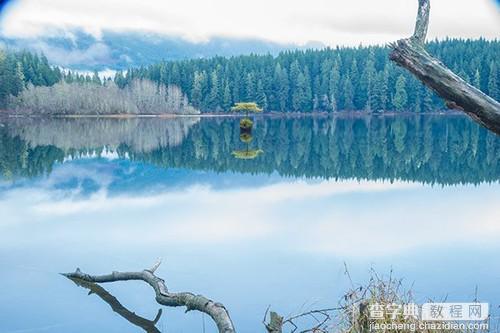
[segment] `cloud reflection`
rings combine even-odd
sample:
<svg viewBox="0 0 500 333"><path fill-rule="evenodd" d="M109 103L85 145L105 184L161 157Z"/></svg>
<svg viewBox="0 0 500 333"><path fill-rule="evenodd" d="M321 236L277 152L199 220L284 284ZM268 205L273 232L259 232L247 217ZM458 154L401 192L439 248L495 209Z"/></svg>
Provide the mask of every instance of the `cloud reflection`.
<svg viewBox="0 0 500 333"><path fill-rule="evenodd" d="M23 237L30 243L51 242L57 240L90 246L94 243L149 245L168 244L172 246L206 246L229 247L234 251L247 246L265 249L344 257L375 257L392 255L416 249L460 242L483 243L500 237L500 219L494 209L500 200L499 185L483 185L473 188L455 187L437 188L414 183L362 181L309 181L283 178L274 183L250 187L246 186L215 188L204 182L195 182L186 187L157 189L154 193L141 194L130 192L114 195L108 194L109 178L103 176L99 190L88 196L82 196L75 192L44 186L9 189L0 204L3 217L0 223L0 247L13 246Z"/></svg>

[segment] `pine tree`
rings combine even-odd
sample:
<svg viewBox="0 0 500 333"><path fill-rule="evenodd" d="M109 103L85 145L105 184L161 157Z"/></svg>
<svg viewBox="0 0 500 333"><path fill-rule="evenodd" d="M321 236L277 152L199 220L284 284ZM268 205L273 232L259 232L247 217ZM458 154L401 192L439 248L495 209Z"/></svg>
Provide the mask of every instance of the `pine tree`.
<svg viewBox="0 0 500 333"><path fill-rule="evenodd" d="M17 96L24 88L24 82L25 78L22 70L22 66L20 62L17 62L16 67L15 75L14 75L11 94L15 96Z"/></svg>
<svg viewBox="0 0 500 333"><path fill-rule="evenodd" d="M256 96L255 100L256 102L261 108L266 109L267 109L268 106L267 97L265 93L262 80L258 80L257 85L256 92Z"/></svg>
<svg viewBox="0 0 500 333"><path fill-rule="evenodd" d="M375 58L374 54L372 49L366 63L365 69L363 73L363 79L362 84L365 88L363 89L366 95L361 97L365 103L365 109L369 111L373 110L373 108L376 104L375 97L373 92L376 79Z"/></svg>
<svg viewBox="0 0 500 333"><path fill-rule="evenodd" d="M223 98L223 102L222 106L225 111L229 110L231 106L233 103L231 97L231 92L228 81L226 82L224 86Z"/></svg>
<svg viewBox="0 0 500 333"><path fill-rule="evenodd" d="M102 85L101 78L100 80L99 74L97 70L94 70L93 75L91 80L92 82L93 83L97 85Z"/></svg>
<svg viewBox="0 0 500 333"><path fill-rule="evenodd" d="M333 70L332 65L332 61L329 59L325 59L321 64L320 68L319 79L319 90L317 91L318 97L320 101L319 104L319 108L323 110L328 110L329 106L328 96L329 96L330 75Z"/></svg>
<svg viewBox="0 0 500 333"><path fill-rule="evenodd" d="M385 103L383 103L383 96L382 98L383 90L384 76L383 72L380 72L376 74L376 78L372 88L372 99L373 101L370 106L370 110L375 111L381 111L385 109Z"/></svg>
<svg viewBox="0 0 500 333"><path fill-rule="evenodd" d="M253 73L248 73L246 77L245 84L245 100L249 102L255 101L256 97L256 86L255 77Z"/></svg>
<svg viewBox="0 0 500 333"><path fill-rule="evenodd" d="M362 109L364 105L360 94L357 93L359 88L359 73L358 64L356 58L354 58L351 64L351 69L349 75L350 81L352 85L353 97L353 107L348 109L351 110L358 109Z"/></svg>
<svg viewBox="0 0 500 333"><path fill-rule="evenodd" d="M407 104L408 100L408 96L406 90L406 80L404 76L400 75L397 80L396 83L396 90L395 94L393 98L393 104L396 110L400 111L404 110Z"/></svg>
<svg viewBox="0 0 500 333"><path fill-rule="evenodd" d="M422 92L422 88L423 87L419 86L416 92L416 98L414 104L414 110L412 110L416 113L421 113L422 111L421 106L422 102L421 98Z"/></svg>
<svg viewBox="0 0 500 333"><path fill-rule="evenodd" d="M475 87L478 89L481 89L481 79L479 69L476 69L474 76L473 85Z"/></svg>
<svg viewBox="0 0 500 333"><path fill-rule="evenodd" d="M353 102L354 94L354 89L349 74L345 77L343 89L344 95L344 104L343 106L344 110L350 111L354 109L354 100Z"/></svg>
<svg viewBox="0 0 500 333"><path fill-rule="evenodd" d="M274 79L275 85L274 83L276 98L276 110L282 111L282 112L286 110L288 100L289 88L288 77L286 69L282 68L279 62L278 62L275 68Z"/></svg>
<svg viewBox="0 0 500 333"><path fill-rule="evenodd" d="M305 96L305 78L304 74L300 72L296 80L296 83L294 91L292 93L292 109L297 112L302 110L304 104Z"/></svg>
<svg viewBox="0 0 500 333"><path fill-rule="evenodd" d="M201 107L203 98L205 77L204 72L195 72L194 74L194 78L191 96L191 101L195 107Z"/></svg>
<svg viewBox="0 0 500 333"><path fill-rule="evenodd" d="M432 92L429 88L425 87L424 88L424 95L422 111L425 112L430 112L434 110L432 94Z"/></svg>
<svg viewBox="0 0 500 333"><path fill-rule="evenodd" d="M340 71L339 64L340 60L336 59L334 62L329 78L329 90L328 97L330 101L330 107L333 112L338 111L339 88L340 80Z"/></svg>
<svg viewBox="0 0 500 333"><path fill-rule="evenodd" d="M389 105L389 78L390 74L389 65L387 64L384 68L384 70L382 76L381 84L382 84L381 88L380 103L380 107L384 110L388 109Z"/></svg>
<svg viewBox="0 0 500 333"><path fill-rule="evenodd" d="M126 84L125 79L125 78L122 71L120 71L116 73L114 80L115 84L120 88L124 88ZM72 71L70 71L66 80L69 83L73 82L73 76L71 72Z"/></svg>
<svg viewBox="0 0 500 333"><path fill-rule="evenodd" d="M214 70L211 75L211 79L210 85L211 83L210 92L208 98L208 103L207 105L210 110L217 110L219 106L218 104L220 100L219 95L219 81L217 73L218 72Z"/></svg>
<svg viewBox="0 0 500 333"><path fill-rule="evenodd" d="M498 83L498 71L497 66L495 61L492 61L490 65L489 75L488 82L488 92L489 96L497 100L499 100L500 99L500 95Z"/></svg>
<svg viewBox="0 0 500 333"><path fill-rule="evenodd" d="M313 98L313 96L311 86L311 80L309 72L309 69L306 67L304 71L304 81L302 82L303 88L301 88L303 91L303 99L302 97L301 107L302 111L311 111L313 108L312 104Z"/></svg>

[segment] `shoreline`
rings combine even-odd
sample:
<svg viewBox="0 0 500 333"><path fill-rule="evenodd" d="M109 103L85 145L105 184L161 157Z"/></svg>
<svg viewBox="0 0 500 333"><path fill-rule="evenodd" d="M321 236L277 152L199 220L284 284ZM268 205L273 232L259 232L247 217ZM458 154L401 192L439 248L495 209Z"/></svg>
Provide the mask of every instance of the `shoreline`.
<svg viewBox="0 0 500 333"><path fill-rule="evenodd" d="M367 117L386 117L403 116L407 117L412 116L466 116L463 112L455 110L444 110L442 111L437 111L418 113L408 111L404 112L389 111L385 112L348 111L332 112L333 113L323 112L292 112L288 113L278 112L270 112L259 114L252 114L248 117L257 118L263 118L267 117L276 118L293 118L316 117L352 118ZM21 114L9 111L0 110L0 118L23 118L64 119L124 119L147 118L173 119L180 118L238 118L245 117L245 114L212 113L190 114L124 114L80 115L76 114L64 115L57 115Z"/></svg>

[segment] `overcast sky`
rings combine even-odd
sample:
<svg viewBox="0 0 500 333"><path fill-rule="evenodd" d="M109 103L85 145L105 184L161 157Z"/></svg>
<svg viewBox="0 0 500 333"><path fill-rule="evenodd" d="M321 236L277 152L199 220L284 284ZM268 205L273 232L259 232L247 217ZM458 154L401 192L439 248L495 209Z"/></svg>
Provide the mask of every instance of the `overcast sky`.
<svg viewBox="0 0 500 333"><path fill-rule="evenodd" d="M384 43L411 34L418 0L231 0L140 0L91 0L79 1L57 0L16 0L6 7L1 17L0 28L2 33L9 36L34 36L51 33L57 30L79 27L98 36L103 29L124 30L142 30L179 36L194 41L203 41L213 36L232 37L252 37L278 42L303 44L310 41L318 41L328 45L350 45ZM500 11L494 0L432 0L432 5L429 37L473 37L500 38Z"/></svg>

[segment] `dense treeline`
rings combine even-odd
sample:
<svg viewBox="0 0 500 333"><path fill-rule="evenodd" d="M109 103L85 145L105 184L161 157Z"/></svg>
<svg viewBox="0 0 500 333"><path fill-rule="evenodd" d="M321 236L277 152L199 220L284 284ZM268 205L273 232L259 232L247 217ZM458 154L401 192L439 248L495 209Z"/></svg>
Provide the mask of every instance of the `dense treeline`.
<svg viewBox="0 0 500 333"><path fill-rule="evenodd" d="M232 152L244 148L245 144L240 141L238 123L236 119L203 119L199 122L188 119L98 119L91 122L87 119L53 119L28 123L24 121L10 120L0 127L0 173L8 177L23 176L34 176L51 171L54 163L61 162L67 157L95 156L107 151L116 152L121 157L166 168L182 168L220 172L260 173L299 177L314 177L340 179L401 180L444 185L469 183L498 182L500 173L500 139L463 116L400 116L394 117L380 116L351 118L338 117L282 118L256 119L254 131L254 140L250 143L251 149L263 149L263 153L253 160L241 160L234 158Z"/></svg>
<svg viewBox="0 0 500 333"><path fill-rule="evenodd" d="M61 71L58 67L51 67L48 62L46 56L40 56L27 52L21 52L17 53L4 51L0 49L0 107L3 107L9 95L18 96L28 84L35 86L51 86L58 82L62 79L63 75Z"/></svg>
<svg viewBox="0 0 500 333"><path fill-rule="evenodd" d="M445 109L443 101L405 71L392 64L388 58L388 47L369 47L347 48L284 52L275 57L268 55L252 55L227 58L220 57L179 61L163 62L146 67L136 68L116 74L114 81L121 89L129 85L136 79L148 79L166 86L177 85L194 106L206 112L227 111L233 103L243 101L256 101L268 111L293 112L357 110L379 111L388 110L424 112ZM500 66L499 61L500 41L474 40L450 40L428 43L428 49L454 71L475 86L496 99L500 99ZM4 107L8 96L17 96L29 86L52 86L58 82L105 85L110 83L110 79L102 80L96 73L92 75L63 71L57 67L50 67L46 57L25 52L13 53L0 50L0 107Z"/></svg>
<svg viewBox="0 0 500 333"><path fill-rule="evenodd" d="M186 97L177 86L157 84L149 80L137 80L121 89L113 82L105 80L102 84L89 83L85 82L81 83L75 82L68 83L64 80L51 86L36 86L30 85L16 96L10 96L7 105L9 109L18 111L44 115L56 114L61 115L76 115L137 114L162 114L166 113L177 114L198 114L199 111L190 106Z"/></svg>
<svg viewBox="0 0 500 333"><path fill-rule="evenodd" d="M162 166L227 172L268 173L276 172L284 176L337 179L380 180L401 180L444 185L500 181L500 141L496 135L482 128L463 116L415 116L400 117L314 118L270 119L256 122L250 147L254 149L261 149L265 152L253 160L237 160L231 153L246 146L240 141L237 120L203 121L193 127L181 145L167 148L162 147L147 153L130 151L125 145L119 152L130 159Z"/></svg>
<svg viewBox="0 0 500 333"><path fill-rule="evenodd" d="M27 51L15 52L0 49L0 108L5 107L10 95L16 97L25 89L30 86L37 87L50 87L62 81L69 83L92 83L101 85L106 83L99 78L97 71L91 75L68 71L62 71L59 67L50 65L47 58L43 55L34 54Z"/></svg>
<svg viewBox="0 0 500 333"><path fill-rule="evenodd" d="M96 71L92 75L69 71L63 71L59 67L50 65L44 55L39 56L28 52L8 52L0 49L0 108L13 109L20 112L27 112L39 114L112 114L121 113L136 114L140 113L151 114L171 113L184 114L195 114L200 112L190 105L185 94L176 86L153 83L149 80L132 80L126 87L118 88L111 78L101 79Z"/></svg>
<svg viewBox="0 0 500 333"><path fill-rule="evenodd" d="M241 101L256 101L268 111L294 112L323 111L332 112L342 110L403 110L419 112L441 110L445 107L442 100L403 70L393 65L388 58L388 47L359 47L301 51L290 51L282 53L278 57L253 55L228 58L218 57L213 58L168 62L164 62L146 67L131 69L125 73L118 73L114 80L121 88L136 78L147 78L157 82L177 85L186 93L193 104L204 111L227 111L233 103ZM428 44L429 51L462 77L494 98L498 100L500 96L499 83L499 67L500 41L478 40L447 40Z"/></svg>

